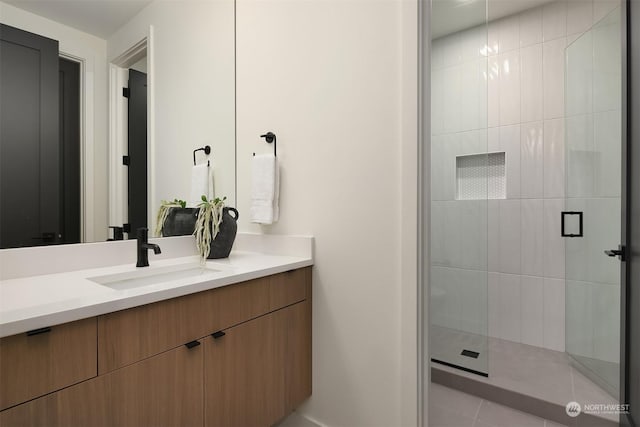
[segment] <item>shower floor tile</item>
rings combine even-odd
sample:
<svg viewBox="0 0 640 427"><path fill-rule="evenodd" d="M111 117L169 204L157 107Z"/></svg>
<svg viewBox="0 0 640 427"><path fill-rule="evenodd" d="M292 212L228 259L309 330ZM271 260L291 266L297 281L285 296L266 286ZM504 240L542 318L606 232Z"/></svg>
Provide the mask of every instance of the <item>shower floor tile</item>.
<svg viewBox="0 0 640 427"><path fill-rule="evenodd" d="M429 392L429 427L526 427L563 427L563 426L533 415L529 414L453 389L431 382Z"/></svg>
<svg viewBox="0 0 640 427"><path fill-rule="evenodd" d="M487 342L488 352L486 356L489 376L485 377L436 363L431 364L433 376L434 369L446 373L452 373L459 377L474 380L473 390L463 390L474 394L478 392L498 393L505 399L510 399L517 403L518 396L527 396L543 403L545 410L553 409L556 414L552 419L570 424L573 420L566 416L563 408L568 402L575 401L581 404L591 403L618 404L617 400L573 367L571 358L565 353L494 338L484 338ZM446 338L448 351L452 354L459 353L458 347L462 347L472 340L463 332L431 326L440 329L431 335L438 338L438 342L432 338L431 345L434 349ZM604 414L598 416L610 422L617 422L618 416L614 414ZM466 383L465 387L470 383L462 381L458 384ZM544 402L557 406L545 405Z"/></svg>

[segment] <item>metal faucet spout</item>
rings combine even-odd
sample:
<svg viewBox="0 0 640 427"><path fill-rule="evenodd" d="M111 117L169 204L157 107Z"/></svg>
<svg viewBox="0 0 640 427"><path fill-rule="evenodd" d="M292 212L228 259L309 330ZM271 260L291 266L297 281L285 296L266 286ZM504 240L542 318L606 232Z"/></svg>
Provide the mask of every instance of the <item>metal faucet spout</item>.
<svg viewBox="0 0 640 427"><path fill-rule="evenodd" d="M145 267L149 266L148 259L148 250L153 248L154 254L160 254L162 249L156 244L152 244L148 243L148 228L138 228L137 233L137 267Z"/></svg>
<svg viewBox="0 0 640 427"><path fill-rule="evenodd" d="M161 251L160 247L156 244L147 243L142 245L144 249L152 249L156 255L161 253Z"/></svg>

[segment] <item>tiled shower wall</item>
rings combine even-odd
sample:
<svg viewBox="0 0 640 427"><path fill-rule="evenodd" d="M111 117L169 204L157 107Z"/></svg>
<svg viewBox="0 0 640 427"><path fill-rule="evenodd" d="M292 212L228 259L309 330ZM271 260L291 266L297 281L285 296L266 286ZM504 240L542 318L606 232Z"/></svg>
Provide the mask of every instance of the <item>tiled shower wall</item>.
<svg viewBox="0 0 640 427"><path fill-rule="evenodd" d="M434 41L432 47L432 299L432 323L439 325L561 351L565 351L565 241L560 236L560 213L564 208L565 186L565 47L621 3L617 0L566 0L551 3L481 26L443 37ZM456 200L456 156L488 152L506 152L506 198L502 200Z"/></svg>

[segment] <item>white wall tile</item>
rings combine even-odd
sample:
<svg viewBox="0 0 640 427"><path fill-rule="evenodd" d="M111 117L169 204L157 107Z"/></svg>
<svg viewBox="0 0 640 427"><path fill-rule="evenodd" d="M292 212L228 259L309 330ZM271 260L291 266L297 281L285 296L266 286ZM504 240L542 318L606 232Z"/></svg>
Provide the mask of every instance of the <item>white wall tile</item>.
<svg viewBox="0 0 640 427"><path fill-rule="evenodd" d="M460 123L460 109L464 98L461 89L461 83L462 73L464 69L464 65L455 65L444 69L445 76L444 93L442 109L443 109L443 127L445 132L453 133L462 131Z"/></svg>
<svg viewBox="0 0 640 427"><path fill-rule="evenodd" d="M567 197L576 198L592 197L596 195L596 188L597 178L601 176L600 168L601 164L600 155L596 150L594 144L593 121L592 115L579 115L565 118L566 134L566 139L565 144L567 156L565 160L566 165L565 176Z"/></svg>
<svg viewBox="0 0 640 427"><path fill-rule="evenodd" d="M620 359L620 330L619 326L620 318L620 287L616 285L594 284L592 289L593 295L593 317L599 320L593 323L593 354L594 358L615 363L619 363Z"/></svg>
<svg viewBox="0 0 640 427"><path fill-rule="evenodd" d="M499 20L499 45L500 53L505 53L520 47L520 24L518 15L513 15Z"/></svg>
<svg viewBox="0 0 640 427"><path fill-rule="evenodd" d="M497 55L500 51L499 47L500 29L500 21L490 21L487 27L487 52L489 56Z"/></svg>
<svg viewBox="0 0 640 427"><path fill-rule="evenodd" d="M543 335L544 347L560 351L565 351L565 280L551 279L544 278L544 328Z"/></svg>
<svg viewBox="0 0 640 427"><path fill-rule="evenodd" d="M433 309L430 313L432 324L449 328L456 329L460 329L461 307L461 297L460 293L461 289L457 285L455 278L455 269L440 267L431 267L431 291L432 305Z"/></svg>
<svg viewBox="0 0 640 427"><path fill-rule="evenodd" d="M521 279L521 342L529 345L540 346L544 345L543 339L544 323L544 279L540 277L522 276Z"/></svg>
<svg viewBox="0 0 640 427"><path fill-rule="evenodd" d="M595 181L595 195L602 197L620 197L621 193L621 181L622 137L621 133L622 123L621 110L612 110L606 112L594 113L593 118L594 146L597 153L599 161L598 174L594 177Z"/></svg>
<svg viewBox="0 0 640 427"><path fill-rule="evenodd" d="M566 280L566 311L565 315L566 333L566 351L572 354L593 358L593 332L594 322L592 285L585 282Z"/></svg>
<svg viewBox="0 0 640 427"><path fill-rule="evenodd" d="M444 64L444 50L443 46L444 44L442 39L439 39L432 41L431 48L431 66L432 70L437 69L443 68Z"/></svg>
<svg viewBox="0 0 640 427"><path fill-rule="evenodd" d="M559 119L545 120L544 125L544 198L563 198L565 193L565 184L564 180L565 168L565 146L564 141L565 137L564 118L557 118Z"/></svg>
<svg viewBox="0 0 640 427"><path fill-rule="evenodd" d="M593 111L598 112L611 110L620 108L621 104L622 85L621 80L621 63L622 63L619 19L613 19L608 17L606 22L613 21L609 24L596 27L592 30L593 38L593 62L594 66L593 77ZM613 17L618 18L618 14Z"/></svg>
<svg viewBox="0 0 640 427"><path fill-rule="evenodd" d="M523 275L537 276L542 277L544 274L544 254L545 250L544 243L544 214L544 202L540 199L528 199L522 201L521 250L521 270Z"/></svg>
<svg viewBox="0 0 640 427"><path fill-rule="evenodd" d="M592 113L593 105L593 36L591 32L587 32L566 48L566 55L566 112L567 116Z"/></svg>
<svg viewBox="0 0 640 427"><path fill-rule="evenodd" d="M456 270L456 275L455 279L459 284L461 291L460 295L461 299L460 328L463 331L475 334L486 335L488 327L488 292L487 271L465 270Z"/></svg>
<svg viewBox="0 0 640 427"><path fill-rule="evenodd" d="M564 117L565 113L565 101L564 97L565 85L565 51L566 39L562 37L543 43L543 74L544 88L543 92L544 100L544 118L548 119Z"/></svg>
<svg viewBox="0 0 640 427"><path fill-rule="evenodd" d="M446 230L448 243L446 253L452 260L452 266L469 269L487 270L487 200L466 200L451 202L448 206Z"/></svg>
<svg viewBox="0 0 640 427"><path fill-rule="evenodd" d="M487 29L483 26L477 26L464 31L461 35L462 41L461 40L462 62L467 62L476 60L480 58L482 49L485 47L487 39Z"/></svg>
<svg viewBox="0 0 640 427"><path fill-rule="evenodd" d="M487 65L487 58L480 58L463 64L461 68L461 76L460 85L456 90L461 94L458 114L459 130L464 131L486 127L487 115L487 83L486 79Z"/></svg>
<svg viewBox="0 0 640 427"><path fill-rule="evenodd" d="M456 175L455 166L456 146L454 140L458 134L444 134L442 135L436 135L432 136L432 159L435 159L432 163L432 179L431 184L432 196L432 200L454 200L456 192Z"/></svg>
<svg viewBox="0 0 640 427"><path fill-rule="evenodd" d="M497 273L488 273L489 307L489 336L496 337L502 339L520 342L521 315L520 314L521 301L520 290L520 276Z"/></svg>
<svg viewBox="0 0 640 427"><path fill-rule="evenodd" d="M593 8L592 1L578 0L568 0L567 5L567 34L581 33L589 30L593 22Z"/></svg>
<svg viewBox="0 0 640 427"><path fill-rule="evenodd" d="M488 98L487 102L488 114L488 126L489 128L500 126L500 64L498 56L490 56L488 59L488 73L487 92Z"/></svg>
<svg viewBox="0 0 640 427"><path fill-rule="evenodd" d="M487 248L488 252L488 271L493 272L500 272L500 200L488 200L488 244Z"/></svg>
<svg viewBox="0 0 640 427"><path fill-rule="evenodd" d="M521 341L521 317L520 313L521 303L521 276L508 274L500 274L500 284L499 313L501 324L499 330L500 338L517 342Z"/></svg>
<svg viewBox="0 0 640 427"><path fill-rule="evenodd" d="M542 8L537 7L519 14L520 30L520 47L524 47L543 42L542 25Z"/></svg>
<svg viewBox="0 0 640 427"><path fill-rule="evenodd" d="M505 162L506 160L506 184L507 198L512 199L519 198L521 193L520 189L521 173L521 140L520 142L521 133L519 124L511 126L504 126L499 128L499 150L506 153Z"/></svg>
<svg viewBox="0 0 640 427"><path fill-rule="evenodd" d="M432 265L449 266L452 264L452 260L447 260L446 247L448 237L446 233L447 211L446 201L432 201L431 206L431 255L431 261Z"/></svg>
<svg viewBox="0 0 640 427"><path fill-rule="evenodd" d="M595 23L606 17L609 14L617 7L621 6L621 0L593 0L593 22Z"/></svg>
<svg viewBox="0 0 640 427"><path fill-rule="evenodd" d="M543 152L544 148L543 143L543 121L527 123L521 125L521 198L542 198L544 191L544 175Z"/></svg>
<svg viewBox="0 0 640 427"><path fill-rule="evenodd" d="M565 242L561 234L560 220L564 205L564 199L544 199L544 221L543 225L544 229L544 273L545 277L554 278L564 278L565 272Z"/></svg>
<svg viewBox="0 0 640 427"><path fill-rule="evenodd" d="M548 41L566 36L566 21L567 7L566 0L560 0L544 5L543 10L543 40Z"/></svg>
<svg viewBox="0 0 640 427"><path fill-rule="evenodd" d="M534 121L543 119L543 54L542 43L520 49L520 56L521 86L521 122L527 122Z"/></svg>
<svg viewBox="0 0 640 427"><path fill-rule="evenodd" d="M449 67L453 66L458 65L462 62L462 33L455 33L451 35L443 38L442 41L443 56L442 59L444 67Z"/></svg>
<svg viewBox="0 0 640 427"><path fill-rule="evenodd" d="M491 337L500 338L502 324L504 321L501 316L500 306L501 293L500 278L501 274L494 272L488 272L488 335Z"/></svg>
<svg viewBox="0 0 640 427"><path fill-rule="evenodd" d="M521 274L521 200L500 200L500 243L500 258L499 260L500 272L504 273Z"/></svg>
<svg viewBox="0 0 640 427"><path fill-rule="evenodd" d="M500 100L499 104L500 114L500 126L515 124L520 122L520 59L518 50L514 50L507 53L501 54L497 57L500 67L500 83L499 94Z"/></svg>

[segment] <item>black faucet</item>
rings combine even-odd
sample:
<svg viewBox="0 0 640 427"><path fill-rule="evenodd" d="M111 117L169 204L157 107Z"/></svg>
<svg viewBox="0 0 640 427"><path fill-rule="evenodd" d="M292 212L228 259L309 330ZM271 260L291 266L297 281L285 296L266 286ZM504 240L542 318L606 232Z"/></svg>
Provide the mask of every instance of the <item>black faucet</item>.
<svg viewBox="0 0 640 427"><path fill-rule="evenodd" d="M148 243L148 228L137 228L137 262L136 267L144 267L149 266L148 257L148 250L153 248L154 254L160 254L162 249L156 244L152 244Z"/></svg>

